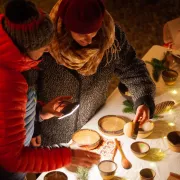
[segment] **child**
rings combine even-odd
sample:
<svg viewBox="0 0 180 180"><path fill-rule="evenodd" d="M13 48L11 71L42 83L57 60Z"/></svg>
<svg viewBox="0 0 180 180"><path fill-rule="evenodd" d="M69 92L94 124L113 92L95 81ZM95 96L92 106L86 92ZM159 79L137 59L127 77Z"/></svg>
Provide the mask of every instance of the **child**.
<svg viewBox="0 0 180 180"><path fill-rule="evenodd" d="M48 44L52 39L54 31L53 25L48 15L41 10L37 9L35 5L30 1L18 0L8 2L5 8L5 14L0 15L0 85L0 179L5 180L23 180L25 177L25 173L17 173L20 172L41 172L56 169L69 164L74 164L88 167L99 161L99 155L87 151L79 150L73 150L64 147L48 148L34 148L28 147L34 130L34 123L36 112L36 93L30 81L32 79L22 73L36 67L40 61L39 59L44 52L48 51ZM58 108L57 104L61 101L70 99L70 97L59 97L46 104L42 109L40 115L44 120L55 115L56 117L61 115L60 111L64 106Z"/></svg>

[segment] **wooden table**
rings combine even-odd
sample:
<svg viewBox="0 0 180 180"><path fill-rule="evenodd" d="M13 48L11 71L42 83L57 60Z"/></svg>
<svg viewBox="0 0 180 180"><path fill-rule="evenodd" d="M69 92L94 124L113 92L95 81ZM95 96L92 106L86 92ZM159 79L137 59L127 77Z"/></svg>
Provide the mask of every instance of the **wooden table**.
<svg viewBox="0 0 180 180"><path fill-rule="evenodd" d="M155 180L167 180L170 172L180 174L180 153L176 153L171 151L168 147L166 136L168 132L175 130L180 130L180 105L178 106L180 102L180 77L178 77L177 83L172 86L166 86L161 77L158 83L156 83L157 89L155 100L156 104L167 100L172 100L177 103L177 107L174 109L164 114L164 117L161 119L154 120L155 126L154 132L146 139L137 139L148 143L151 148L159 148L159 151L165 152L165 156L163 160L157 162L144 160L138 158L130 151L130 145L135 141L123 135L117 137L123 144L123 149L126 155L132 164L132 168L128 170L123 169L120 162L121 158L118 152L115 158L115 162L118 164L118 168L116 172L116 176L121 177L127 180L139 180L139 171L143 168L151 168L156 171L156 175ZM100 118L106 115L121 115L126 116L132 119L134 118L134 114L125 114L121 111L124 107L122 103L125 99L119 93L118 89L115 90L107 100L105 105L83 128L93 129L100 133L104 138L114 139L114 137L109 137L104 135L99 131L97 123ZM152 58L162 59L164 54L167 50L166 48L159 46L154 45L142 59L149 62ZM101 178L97 166L94 166L89 173L89 180L101 180ZM73 180L77 179L76 174L68 171L64 168L58 169L58 171L63 171L67 175L69 180ZM42 173L37 180L43 180L43 178L46 173ZM153 71L150 65L146 65L150 73Z"/></svg>

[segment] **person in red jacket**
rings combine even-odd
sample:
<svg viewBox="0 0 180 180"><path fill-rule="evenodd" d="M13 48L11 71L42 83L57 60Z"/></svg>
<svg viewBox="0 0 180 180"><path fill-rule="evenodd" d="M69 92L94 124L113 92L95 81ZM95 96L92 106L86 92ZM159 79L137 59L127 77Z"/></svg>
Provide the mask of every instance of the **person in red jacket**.
<svg viewBox="0 0 180 180"><path fill-rule="evenodd" d="M32 2L24 0L13 0L8 2L5 8L5 14L0 15L0 85L0 180L24 180L26 172L41 172L56 169L70 164L88 167L99 162L100 156L94 153L82 150L73 150L69 148L56 146L54 147L43 147L37 148L29 147L29 144L32 137L36 110L36 92L29 84L27 78L22 74L24 72L37 67L40 58L44 52L48 51L48 44L51 40L53 36L54 30L52 23L47 14L37 8ZM71 99L68 97L59 97L46 104L42 109L40 115L44 120L54 116L60 116L61 114L60 110L62 110L65 104L58 108L57 103Z"/></svg>

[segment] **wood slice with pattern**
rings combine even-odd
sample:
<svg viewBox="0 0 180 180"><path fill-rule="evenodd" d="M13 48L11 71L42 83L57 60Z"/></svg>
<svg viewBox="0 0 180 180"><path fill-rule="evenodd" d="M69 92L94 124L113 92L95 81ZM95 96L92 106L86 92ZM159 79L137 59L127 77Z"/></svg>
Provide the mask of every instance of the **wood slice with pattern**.
<svg viewBox="0 0 180 180"><path fill-rule="evenodd" d="M159 114L169 111L171 108L172 110L172 108L175 104L175 102L173 101L166 101L162 102L156 105L155 108L155 113L156 115Z"/></svg>

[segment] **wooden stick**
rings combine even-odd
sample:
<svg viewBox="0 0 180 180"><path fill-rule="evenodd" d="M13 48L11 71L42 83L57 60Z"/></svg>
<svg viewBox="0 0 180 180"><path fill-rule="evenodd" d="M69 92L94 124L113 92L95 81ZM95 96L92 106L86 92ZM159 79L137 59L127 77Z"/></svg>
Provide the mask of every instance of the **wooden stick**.
<svg viewBox="0 0 180 180"><path fill-rule="evenodd" d="M124 158L125 157L126 158L124 153L121 146L120 142L116 139L115 140L117 149L120 151L122 158Z"/></svg>
<svg viewBox="0 0 180 180"><path fill-rule="evenodd" d="M115 144L115 147L112 158L112 160L113 162L116 155L117 151L117 146Z"/></svg>

